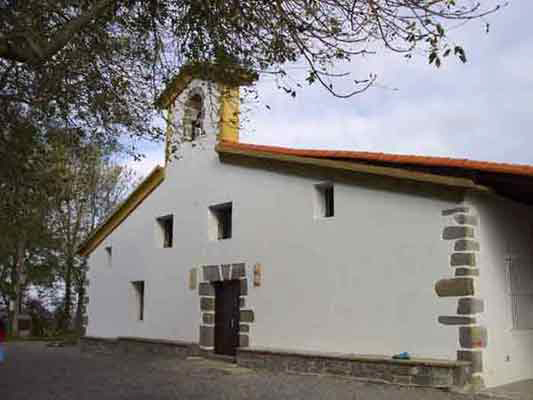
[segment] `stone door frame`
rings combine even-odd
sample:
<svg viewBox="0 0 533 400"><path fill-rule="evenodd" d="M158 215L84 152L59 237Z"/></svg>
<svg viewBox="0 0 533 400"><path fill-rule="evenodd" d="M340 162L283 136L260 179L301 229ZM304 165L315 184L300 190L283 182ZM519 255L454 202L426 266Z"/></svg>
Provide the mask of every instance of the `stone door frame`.
<svg viewBox="0 0 533 400"><path fill-rule="evenodd" d="M214 283L229 280L240 280L239 315L240 319L239 330L239 348L249 347L250 343L250 329L255 317L254 311L250 308L246 306L246 298L248 294L248 282L245 263L235 263L231 264L211 265L202 265L202 281L199 283L198 290L200 304L201 316L199 336L199 345L202 350L214 351L215 329L215 290Z"/></svg>

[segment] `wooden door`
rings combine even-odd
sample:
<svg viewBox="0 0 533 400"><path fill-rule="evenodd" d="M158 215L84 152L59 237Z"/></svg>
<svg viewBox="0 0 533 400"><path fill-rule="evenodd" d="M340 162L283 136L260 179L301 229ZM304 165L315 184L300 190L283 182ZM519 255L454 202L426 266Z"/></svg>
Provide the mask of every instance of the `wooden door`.
<svg viewBox="0 0 533 400"><path fill-rule="evenodd" d="M215 284L215 353L234 356L238 345L239 319L239 307L240 283L237 279L231 281L219 282Z"/></svg>

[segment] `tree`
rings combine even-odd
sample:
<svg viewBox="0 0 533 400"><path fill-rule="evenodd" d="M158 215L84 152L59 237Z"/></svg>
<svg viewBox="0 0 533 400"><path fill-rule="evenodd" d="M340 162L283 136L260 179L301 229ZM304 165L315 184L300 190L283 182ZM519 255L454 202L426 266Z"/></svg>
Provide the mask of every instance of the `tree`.
<svg viewBox="0 0 533 400"><path fill-rule="evenodd" d="M84 298L85 262L76 255L78 243L125 197L133 182L133 176L130 170L114 163L111 158L114 151L113 147L104 147L101 143L80 139L83 135L74 134L57 124L43 131L32 124L31 118L19 118L20 114L14 113L15 117L0 133L0 225L2 229L2 239L0 243L0 287L1 299L5 306L15 304L11 317L12 334L18 334L18 315L21 309L25 292L28 287L49 290L52 295L63 292L61 327L65 329L69 326L73 294L78 293L80 309ZM63 282L62 290L57 291L58 282Z"/></svg>
<svg viewBox="0 0 533 400"><path fill-rule="evenodd" d="M59 186L54 163L50 160L50 155L42 134L28 119L13 118L9 125L0 132L0 201L0 225L2 229L2 237L0 241L0 290L5 304L14 303L12 315L12 333L18 334L18 317L25 288L32 276L46 261L46 250L54 246L55 239L48 227L48 221L51 204L50 200Z"/></svg>
<svg viewBox="0 0 533 400"><path fill-rule="evenodd" d="M59 240L60 245L56 249L60 279L64 282L64 298L60 315L59 328L64 331L71 327L72 308L74 301L73 297L77 293L77 303L75 323L77 330L81 330L84 304L87 263L85 259L77 255L77 250L80 243L109 213L129 192L134 182L134 175L131 170L112 161L113 148L106 148L92 142L79 142L76 136L61 134L50 138L50 144L54 148L55 162L58 166L58 174L62 183L61 189L54 196L49 225Z"/></svg>
<svg viewBox="0 0 533 400"><path fill-rule="evenodd" d="M500 5L491 6L470 0L151 0L53 0L32 1L0 0L0 118L9 118L3 111L7 104L16 104L26 109L31 108L37 122L53 117L62 119L67 126L83 128L72 132L96 135L104 142L115 142L120 134L147 137L159 137L161 132L153 123L153 102L158 92L178 66L188 63L214 63L221 68L220 74L231 80L231 74L223 74L227 67L237 65L259 73L274 73L284 77L287 63L303 60L308 68L307 83L318 82L333 94L345 97L360 93L373 83L373 77L354 80L354 88L348 93L338 93L333 85L332 64L371 53L381 46L410 57L418 48L426 51L430 62L439 67L446 56L452 54L466 62L466 57L462 47L448 42L446 33L449 25L482 17L498 9ZM291 96L296 94L291 86L282 86Z"/></svg>

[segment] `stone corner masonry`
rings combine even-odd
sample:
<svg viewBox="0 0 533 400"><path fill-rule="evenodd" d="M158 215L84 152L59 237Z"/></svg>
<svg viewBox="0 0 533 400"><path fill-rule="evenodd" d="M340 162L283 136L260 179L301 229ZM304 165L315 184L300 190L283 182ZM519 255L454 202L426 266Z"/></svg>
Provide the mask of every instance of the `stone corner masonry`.
<svg viewBox="0 0 533 400"><path fill-rule="evenodd" d="M442 216L446 218L446 225L443 230L442 239L450 243L451 252L449 263L453 277L440 279L435 284L435 291L438 297L457 297L457 315L445 316L438 316L438 322L445 326L454 326L458 329L459 347L457 354L457 360L470 362L472 366L472 384L479 387L483 387L483 364L482 360L483 350L487 346L488 340L487 329L483 326L478 325L478 315L484 311L484 300L477 297L479 292L477 288L480 267L478 257L480 249L480 245L476 238L476 231L479 225L478 216L473 213L472 207L458 207L452 209L442 210Z"/></svg>

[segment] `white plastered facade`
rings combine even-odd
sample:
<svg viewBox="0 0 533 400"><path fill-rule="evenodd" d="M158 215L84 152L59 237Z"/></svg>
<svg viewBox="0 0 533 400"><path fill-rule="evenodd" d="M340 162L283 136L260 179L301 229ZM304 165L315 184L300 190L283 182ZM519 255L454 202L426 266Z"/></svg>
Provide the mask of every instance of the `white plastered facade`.
<svg viewBox="0 0 533 400"><path fill-rule="evenodd" d="M179 158L168 163L163 183L91 253L89 264L89 294L87 335L101 337L129 336L198 342L201 317L198 289L189 289L190 270L195 268L201 281L202 265L245 263L248 277L256 263L262 264L260 287L250 285L246 303L254 311L255 320L250 329L250 346L325 352L388 355L406 351L417 357L454 360L459 347L457 329L439 324L438 316L456 314L457 298L438 298L433 285L440 279L450 275L450 243L442 240L444 222L440 212L462 204L463 196L450 190L417 188L400 182L374 185L367 178L339 179L331 172L292 173L273 165L261 168L222 162L214 149L218 125L216 108L205 115L204 127L206 135L198 139L193 147L188 141L181 145ZM490 297L484 318L490 330L490 345L485 354L488 383L499 383L532 373L519 371L531 359L519 353L521 348L533 348L533 336L504 330L493 337L492 329L498 326L502 315L487 316L503 298L498 295L500 274L495 262L502 254L487 251L501 232L483 233L490 221L492 232L500 229L492 206L472 197L468 203L475 203L481 219L482 271L480 282L484 298ZM232 239L213 241L208 238L208 207L232 201L233 223ZM335 217L318 219L315 214L316 185L325 182L334 184ZM204 82L195 79L176 100L173 116L179 125L182 115L179 107L191 92L211 92L216 106L216 90ZM162 248L156 218L170 214L174 217L173 248ZM515 371L501 372L501 353L492 349L501 342L509 343L509 338ZM136 314L133 281L145 281L144 321L139 321ZM106 246L112 246L112 262L108 263Z"/></svg>
<svg viewBox="0 0 533 400"><path fill-rule="evenodd" d="M526 263L529 268L533 268L533 252L532 239L533 213L532 208L495 195L469 194L465 202L468 206L472 207L479 216L478 238L481 248L479 263L480 274L478 288L478 296L483 299L485 311L481 316L481 322L488 330L488 343L483 355L483 377L486 385L490 387L524 379L533 379L533 329L514 329L513 324L513 310L510 293L509 264L513 260L519 260Z"/></svg>

